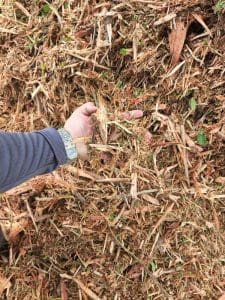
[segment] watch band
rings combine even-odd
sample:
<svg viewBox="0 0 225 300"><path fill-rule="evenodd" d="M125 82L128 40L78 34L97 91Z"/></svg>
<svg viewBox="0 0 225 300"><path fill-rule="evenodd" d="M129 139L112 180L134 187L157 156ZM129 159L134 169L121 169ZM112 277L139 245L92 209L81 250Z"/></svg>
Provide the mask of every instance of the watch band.
<svg viewBox="0 0 225 300"><path fill-rule="evenodd" d="M73 139L71 135L66 129L62 128L61 127L58 131L58 132L60 135L64 144L68 161L67 162L67 163L71 163L72 162L76 159L78 155L77 150L74 143L73 144Z"/></svg>

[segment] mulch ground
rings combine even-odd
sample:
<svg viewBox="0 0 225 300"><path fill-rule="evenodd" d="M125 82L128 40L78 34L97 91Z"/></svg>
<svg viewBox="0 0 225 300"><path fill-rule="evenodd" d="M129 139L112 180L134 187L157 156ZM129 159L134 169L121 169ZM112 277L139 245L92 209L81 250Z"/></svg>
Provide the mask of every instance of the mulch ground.
<svg viewBox="0 0 225 300"><path fill-rule="evenodd" d="M89 162L78 161L74 165L64 167L49 175L36 178L9 192L1 195L0 222L11 244L0 252L0 299L28 300L33 299L133 299L219 299L225 292L225 204L225 171L224 167L225 139L224 111L225 107L225 54L224 1L172 0L162 1L134 0L88 1L84 0L22 1L2 0L0 7L0 130L30 131L52 126L59 128L75 108L88 101L93 101L99 108L100 121L96 121L94 142L91 148L91 158ZM117 118L118 113L134 109L143 109L144 117L139 120L125 121Z"/></svg>

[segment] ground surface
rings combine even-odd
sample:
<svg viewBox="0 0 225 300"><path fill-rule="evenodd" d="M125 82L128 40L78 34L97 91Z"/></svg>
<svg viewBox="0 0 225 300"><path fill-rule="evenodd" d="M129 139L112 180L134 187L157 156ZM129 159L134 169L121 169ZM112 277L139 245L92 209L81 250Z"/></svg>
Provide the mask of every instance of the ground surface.
<svg viewBox="0 0 225 300"><path fill-rule="evenodd" d="M97 148L93 146L91 162L79 162L71 167L65 167L50 175L36 179L1 197L1 223L8 228L11 241L10 250L0 253L0 291L2 299L112 299L216 299L225 293L225 252L224 248L225 220L225 173L224 169L225 131L224 125L225 93L225 38L223 0L215 7L216 1L181 0L135 1L77 1L55 0L49 3L39 0L22 1L1 0L0 8L0 130L32 130L52 126L60 127L74 108L87 101L93 101L99 106L102 113L102 123L96 126L96 143L108 145ZM145 110L144 119L127 122L118 121L107 123L107 117L118 112L136 108ZM180 23L189 29L180 36L177 32ZM169 44L169 37L173 31L176 38ZM170 62L174 52L178 57L175 62ZM183 52L177 54L179 46ZM182 41L185 37L185 42L182 50ZM19 235L20 227L25 228Z"/></svg>

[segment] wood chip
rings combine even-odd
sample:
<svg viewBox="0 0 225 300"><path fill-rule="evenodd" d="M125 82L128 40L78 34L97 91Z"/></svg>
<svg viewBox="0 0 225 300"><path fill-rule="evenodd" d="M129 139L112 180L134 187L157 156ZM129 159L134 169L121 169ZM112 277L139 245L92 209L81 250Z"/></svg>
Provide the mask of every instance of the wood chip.
<svg viewBox="0 0 225 300"><path fill-rule="evenodd" d="M165 23L170 21L176 17L177 15L176 13L172 13L170 14L169 14L161 18L155 22L154 23L153 25L156 26L158 26Z"/></svg>
<svg viewBox="0 0 225 300"><path fill-rule="evenodd" d="M132 199L137 199L137 177L138 179L137 174L137 172L133 172L131 176L131 187L130 192Z"/></svg>
<svg viewBox="0 0 225 300"><path fill-rule="evenodd" d="M215 228L219 231L220 229L220 222L218 216L218 215L215 208L213 207L212 206L213 211L214 219Z"/></svg>
<svg viewBox="0 0 225 300"><path fill-rule="evenodd" d="M98 175L94 173L86 171L82 169L77 168L72 166L68 166L68 171L78 177L81 177L89 179L93 181L95 181L100 179L102 178Z"/></svg>
<svg viewBox="0 0 225 300"><path fill-rule="evenodd" d="M108 121L107 112L103 98L101 95L98 95L98 98L99 108L96 114L96 117L99 123L99 127L101 138L103 142L103 144L107 144L108 136Z"/></svg>
<svg viewBox="0 0 225 300"><path fill-rule="evenodd" d="M2 295L5 290L10 288L11 287L10 278L8 278L8 279L1 274L0 275L0 296L2 296Z"/></svg>
<svg viewBox="0 0 225 300"><path fill-rule="evenodd" d="M165 221L168 214L172 211L174 204L173 202L165 212L164 214L158 221L154 227L148 238L148 240L150 239L152 235L156 232L157 228Z"/></svg>
<svg viewBox="0 0 225 300"><path fill-rule="evenodd" d="M219 298L218 300L225 300L225 293L220 297Z"/></svg>
<svg viewBox="0 0 225 300"><path fill-rule="evenodd" d="M68 300L68 295L65 283L63 279L62 278L60 282L61 292L61 300Z"/></svg>
<svg viewBox="0 0 225 300"><path fill-rule="evenodd" d="M25 7L20 3L16 1L15 4L16 7L21 10L24 14L25 15L29 18L31 17L31 15Z"/></svg>
<svg viewBox="0 0 225 300"><path fill-rule="evenodd" d="M217 177L215 181L216 183L225 184L225 177Z"/></svg>
<svg viewBox="0 0 225 300"><path fill-rule="evenodd" d="M193 17L201 24L208 34L212 37L212 33L204 21L201 15L194 13L192 13Z"/></svg>
<svg viewBox="0 0 225 300"><path fill-rule="evenodd" d="M172 57L171 62L172 66L176 65L178 62L179 61L186 38L188 26L185 25L184 22L177 22L176 26L170 34L169 36L169 40L170 52Z"/></svg>
<svg viewBox="0 0 225 300"><path fill-rule="evenodd" d="M154 205L158 205L156 206L160 205L159 201L155 198L147 194L145 194L142 196L144 200Z"/></svg>
<svg viewBox="0 0 225 300"><path fill-rule="evenodd" d="M61 278L69 279L74 281L85 294L93 300L101 300L95 293L86 286L79 280L73 277L66 274L60 274Z"/></svg>

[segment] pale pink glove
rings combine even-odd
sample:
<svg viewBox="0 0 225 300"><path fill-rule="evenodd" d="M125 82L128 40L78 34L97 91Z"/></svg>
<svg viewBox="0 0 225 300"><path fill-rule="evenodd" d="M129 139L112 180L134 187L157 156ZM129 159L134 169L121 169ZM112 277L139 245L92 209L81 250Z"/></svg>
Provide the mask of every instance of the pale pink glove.
<svg viewBox="0 0 225 300"><path fill-rule="evenodd" d="M91 115L97 111L97 109L92 102L88 102L77 109L74 112L66 122L64 126L64 127L71 135L74 140L78 152L78 156L83 159L87 159L88 155L87 154L87 146L85 143L84 139L90 137L92 137L93 133L93 129L91 121Z"/></svg>

